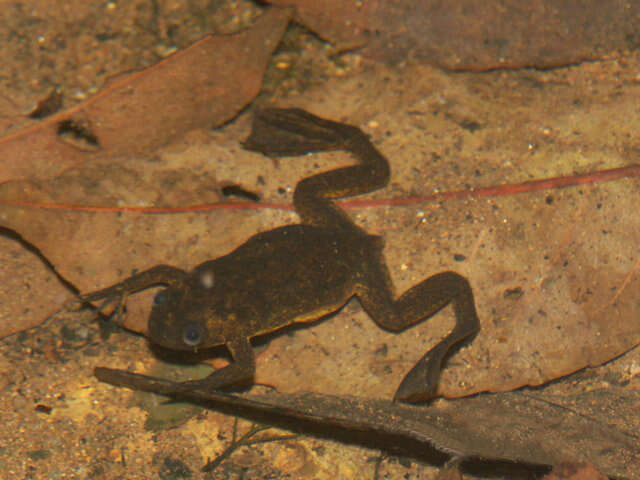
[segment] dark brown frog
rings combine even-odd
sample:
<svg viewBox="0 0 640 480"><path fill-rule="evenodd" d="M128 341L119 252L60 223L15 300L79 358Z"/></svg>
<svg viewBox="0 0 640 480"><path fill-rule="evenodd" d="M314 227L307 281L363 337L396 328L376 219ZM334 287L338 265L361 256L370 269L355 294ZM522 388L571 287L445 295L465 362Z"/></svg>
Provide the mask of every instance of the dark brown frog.
<svg viewBox="0 0 640 480"><path fill-rule="evenodd" d="M252 132L244 147L271 156L301 155L316 151L345 150L356 156L359 164L322 173L301 180L296 187L293 202L302 222L255 235L228 255L203 263L190 272L166 265L160 265L132 276L113 286L82 296L83 301L123 302L127 295L155 285L167 285L155 298L149 320L148 337L151 342L176 350L196 350L225 344L234 361L204 379L180 383L180 390L195 386L215 389L252 380L255 370L255 360L250 339L295 323L315 320L337 310L355 295L372 319L386 331L400 332L430 317L452 302L457 323L449 335L424 355L400 383L394 399L406 402L425 402L434 397L444 358L465 341L471 340L480 329L471 288L465 278L454 272L443 272L427 278L400 296L395 297L389 273L383 259L383 240L379 237L370 235L354 224L332 199L366 193L382 188L389 182L389 163L359 128L319 118L300 109L266 109L255 114Z"/></svg>

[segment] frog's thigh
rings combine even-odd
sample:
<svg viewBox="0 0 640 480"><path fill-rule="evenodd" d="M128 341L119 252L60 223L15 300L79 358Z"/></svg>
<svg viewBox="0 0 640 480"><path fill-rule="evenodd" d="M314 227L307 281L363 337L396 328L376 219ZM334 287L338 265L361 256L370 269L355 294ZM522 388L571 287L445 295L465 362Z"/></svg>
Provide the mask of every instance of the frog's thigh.
<svg viewBox="0 0 640 480"><path fill-rule="evenodd" d="M388 277L384 275L386 270L382 269L379 275L368 277L370 281L359 289L357 294L364 308L378 325L391 331L399 332L433 315L449 303L453 303L456 320L455 328L440 342L427 352L409 372L401 383L394 397L395 400L413 403L429 401L435 396L440 372L445 357L456 349L463 341L472 339L480 328L474 304L473 295L468 281L463 277L453 272L442 272L426 279L406 292L397 299L393 298Z"/></svg>
<svg viewBox="0 0 640 480"><path fill-rule="evenodd" d="M180 387L180 391L187 391L194 388L209 389L213 390L233 385L241 384L252 382L255 372L255 356L249 338L240 336L228 342L226 346L231 354L233 362L226 366L220 369L215 371L203 379L181 382Z"/></svg>
<svg viewBox="0 0 640 480"><path fill-rule="evenodd" d="M395 332L404 330L432 316L449 303L453 303L456 317L455 336L461 339L476 333L479 329L479 324L474 304L472 291L467 279L454 272L442 272L427 278L404 293L399 298L395 299L392 291L390 278L385 266L381 265L370 268L365 282L356 288L356 293L363 307L376 323L383 328Z"/></svg>

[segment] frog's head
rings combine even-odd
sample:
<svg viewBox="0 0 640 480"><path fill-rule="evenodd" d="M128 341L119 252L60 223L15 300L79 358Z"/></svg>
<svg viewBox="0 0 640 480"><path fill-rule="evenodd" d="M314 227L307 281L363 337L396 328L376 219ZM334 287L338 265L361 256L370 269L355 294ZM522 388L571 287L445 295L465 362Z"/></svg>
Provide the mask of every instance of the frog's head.
<svg viewBox="0 0 640 480"><path fill-rule="evenodd" d="M177 350L190 350L195 351L225 343L225 338L211 326L216 323L214 317L208 297L202 290L203 285L191 285L187 282L176 285L170 285L155 295L148 323L148 337L151 342L166 348Z"/></svg>

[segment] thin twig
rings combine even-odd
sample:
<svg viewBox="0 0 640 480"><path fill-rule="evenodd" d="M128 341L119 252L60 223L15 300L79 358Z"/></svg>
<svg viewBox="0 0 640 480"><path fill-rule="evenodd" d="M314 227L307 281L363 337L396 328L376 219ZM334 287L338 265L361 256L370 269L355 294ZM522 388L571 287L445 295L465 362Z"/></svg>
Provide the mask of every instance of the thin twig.
<svg viewBox="0 0 640 480"><path fill-rule="evenodd" d="M264 443L280 441L292 439L298 436L293 434L261 437L256 439L252 437L261 432L273 428L269 426L260 424L252 424L248 432L243 435L240 439L237 439L237 431L238 419L236 416L234 423L231 443L225 450L212 461L208 462L202 469L203 472L212 472L216 469L238 449L244 446L249 446Z"/></svg>
<svg viewBox="0 0 640 480"><path fill-rule="evenodd" d="M340 207L345 209L381 207L388 206L409 206L440 201L448 201L475 198L491 198L563 188L574 186L609 182L625 178L640 177L640 165L634 164L628 166L573 175L481 188L438 193L432 195L408 197L399 197L388 199L371 199L337 202ZM132 206L112 207L76 205L66 204L49 204L25 201L5 201L0 204L8 206L46 210L60 210L74 212L113 213L156 214L172 214L206 212L218 210L248 210L271 209L287 211L294 211L293 206L289 204L241 202L235 203L223 202L217 203L165 208L157 207L136 207Z"/></svg>

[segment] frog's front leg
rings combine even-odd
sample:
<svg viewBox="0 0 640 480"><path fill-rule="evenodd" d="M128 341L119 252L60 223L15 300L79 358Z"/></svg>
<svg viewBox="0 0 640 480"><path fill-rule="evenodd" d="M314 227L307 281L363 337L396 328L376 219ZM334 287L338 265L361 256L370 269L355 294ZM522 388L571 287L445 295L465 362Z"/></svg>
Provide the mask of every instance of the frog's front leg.
<svg viewBox="0 0 640 480"><path fill-rule="evenodd" d="M192 380L178 383L174 393L185 392L195 389L204 390L216 390L224 387L249 384L253 382L256 367L255 360L255 355L248 337L240 336L227 342L226 346L230 353L232 358L232 363L214 372L205 378L197 380Z"/></svg>
<svg viewBox="0 0 640 480"><path fill-rule="evenodd" d="M393 298L389 276L386 268L379 266L366 284L357 290L357 295L363 307L376 323L383 328L393 332L400 332L432 316L452 302L456 319L456 324L452 331L439 343L426 353L404 378L394 396L395 401L414 403L427 402L435 397L438 382L443 360L465 341L470 341L481 330L475 307L472 291L468 280L455 272L442 272L426 279L406 292L397 299Z"/></svg>
<svg viewBox="0 0 640 480"><path fill-rule="evenodd" d="M158 265L145 271L133 275L118 283L104 289L82 295L78 298L82 302L92 302L104 300L97 310L101 311L116 300L118 301L117 314L121 310L128 295L155 285L168 285L177 284L185 280L188 274L183 270L167 265Z"/></svg>

